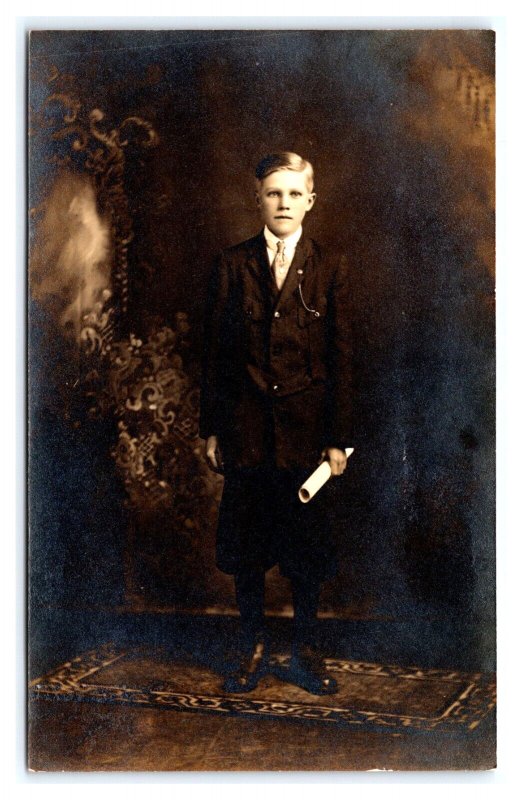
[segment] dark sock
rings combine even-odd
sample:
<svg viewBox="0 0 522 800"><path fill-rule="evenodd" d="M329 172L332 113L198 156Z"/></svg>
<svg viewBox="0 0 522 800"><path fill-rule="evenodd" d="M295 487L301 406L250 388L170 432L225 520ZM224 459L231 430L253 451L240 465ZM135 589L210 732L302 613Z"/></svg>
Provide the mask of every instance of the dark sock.
<svg viewBox="0 0 522 800"><path fill-rule="evenodd" d="M304 645L313 647L315 644L315 626L319 603L320 593L320 584L314 581L310 581L305 579L292 579L292 590L294 609L294 649Z"/></svg>
<svg viewBox="0 0 522 800"><path fill-rule="evenodd" d="M249 648L262 633L264 628L264 601L265 579L264 570L245 570L234 576L235 582L236 599L240 614L242 645Z"/></svg>

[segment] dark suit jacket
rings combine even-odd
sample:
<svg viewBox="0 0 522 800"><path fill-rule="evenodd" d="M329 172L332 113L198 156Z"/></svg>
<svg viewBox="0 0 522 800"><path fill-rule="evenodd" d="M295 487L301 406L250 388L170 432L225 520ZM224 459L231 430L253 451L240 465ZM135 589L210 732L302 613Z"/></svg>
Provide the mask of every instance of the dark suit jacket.
<svg viewBox="0 0 522 800"><path fill-rule="evenodd" d="M327 256L314 240L301 236L282 291L278 292L269 264L264 237L263 233L226 250L217 257L211 277L206 314L206 341L201 400L200 433L202 437L218 435L226 470L268 464L285 469L315 468L323 447L347 447L352 441L351 329L350 288L345 257Z"/></svg>

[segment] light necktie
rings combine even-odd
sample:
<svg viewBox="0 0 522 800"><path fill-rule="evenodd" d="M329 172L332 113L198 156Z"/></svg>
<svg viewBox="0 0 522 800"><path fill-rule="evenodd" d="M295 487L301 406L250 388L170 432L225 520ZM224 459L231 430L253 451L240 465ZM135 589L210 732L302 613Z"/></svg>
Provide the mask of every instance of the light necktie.
<svg viewBox="0 0 522 800"><path fill-rule="evenodd" d="M289 264L285 257L285 243L281 240L277 242L277 251L272 266L278 290L281 290L287 274L288 272Z"/></svg>

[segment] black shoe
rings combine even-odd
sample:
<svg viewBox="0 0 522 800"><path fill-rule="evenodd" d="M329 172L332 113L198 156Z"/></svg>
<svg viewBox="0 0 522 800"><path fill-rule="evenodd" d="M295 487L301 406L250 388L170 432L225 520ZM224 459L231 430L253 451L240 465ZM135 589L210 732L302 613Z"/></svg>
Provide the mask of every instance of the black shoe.
<svg viewBox="0 0 522 800"><path fill-rule="evenodd" d="M289 666L290 680L297 685L310 693L318 695L324 695L335 694L338 690L338 685L336 680L327 671L321 657L311 648L307 646L300 646L293 654Z"/></svg>
<svg viewBox="0 0 522 800"><path fill-rule="evenodd" d="M234 693L244 693L252 691L258 684L260 680L267 672L268 660L268 655L264 640L257 640L249 649L242 653L237 669L230 675L225 680L222 687L225 692Z"/></svg>

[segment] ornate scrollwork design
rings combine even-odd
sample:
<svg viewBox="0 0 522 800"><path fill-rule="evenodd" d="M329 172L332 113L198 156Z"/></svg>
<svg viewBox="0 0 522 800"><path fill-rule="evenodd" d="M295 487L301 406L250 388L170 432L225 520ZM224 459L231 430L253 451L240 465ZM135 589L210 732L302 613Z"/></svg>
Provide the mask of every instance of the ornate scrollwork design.
<svg viewBox="0 0 522 800"><path fill-rule="evenodd" d="M114 330L114 309L108 305L111 295L111 291L107 289L102 292L102 300L95 304L92 310L83 315L80 337L85 353L89 357L98 355L103 356L107 355L111 347Z"/></svg>
<svg viewBox="0 0 522 800"><path fill-rule="evenodd" d="M119 427L119 441L112 453L128 492L130 505L143 508L168 507L174 515L179 514L179 522L184 528L199 499L211 495L202 476L206 471L198 445L198 416L199 392L184 368L179 350L188 331L184 314L179 331L164 326L145 342L131 334L127 340L116 342L109 353L109 380Z"/></svg>
<svg viewBox="0 0 522 800"><path fill-rule="evenodd" d="M71 87L60 88L60 72L53 66L48 82L55 88L45 99L35 119L42 128L52 129L51 138L56 142L69 143L69 151L54 153L50 160L59 165L69 167L79 162L81 166L93 175L96 186L97 200L103 213L109 216L114 250L112 277L112 304L118 317L125 315L128 307L128 247L133 237L133 226L124 184L124 176L126 165L126 149L131 145L143 148L153 148L159 141L158 136L150 122L136 115L127 116L119 124L107 127L102 124L107 122L107 116L102 109L96 108L86 111L83 103ZM85 334L85 340L89 342L89 334Z"/></svg>
<svg viewBox="0 0 522 800"><path fill-rule="evenodd" d="M66 244L60 243L46 258L64 262L64 249L68 247L67 266L45 290L51 295L61 281L68 279L77 294L59 320L63 330L72 320L81 352L79 391L86 400L88 418L114 414L117 422L117 441L112 454L127 491L129 505L139 509L168 507L175 522L186 532L197 527L198 503L203 506L199 515L202 521L216 492L197 444L199 390L184 368L183 357L190 327L185 313L178 312L173 328L163 327L143 340L132 334L123 336L118 322L127 309L128 291L128 249L133 237L133 222L125 187L125 175L130 149L154 147L158 141L157 133L148 121L136 115L129 115L116 125L100 107L88 109L75 91L73 78L64 81L55 68L50 75L51 90L35 118L55 144L49 161L66 169L72 188L61 211L67 231ZM94 276L88 292L82 286L86 274ZM51 272L53 265L45 263L43 273ZM85 254L91 250L95 252L90 261Z"/></svg>
<svg viewBox="0 0 522 800"><path fill-rule="evenodd" d="M475 129L482 129L487 134L493 126L494 84L492 79L479 70L466 64L460 64L455 69L456 74L455 85L458 100L467 113Z"/></svg>

